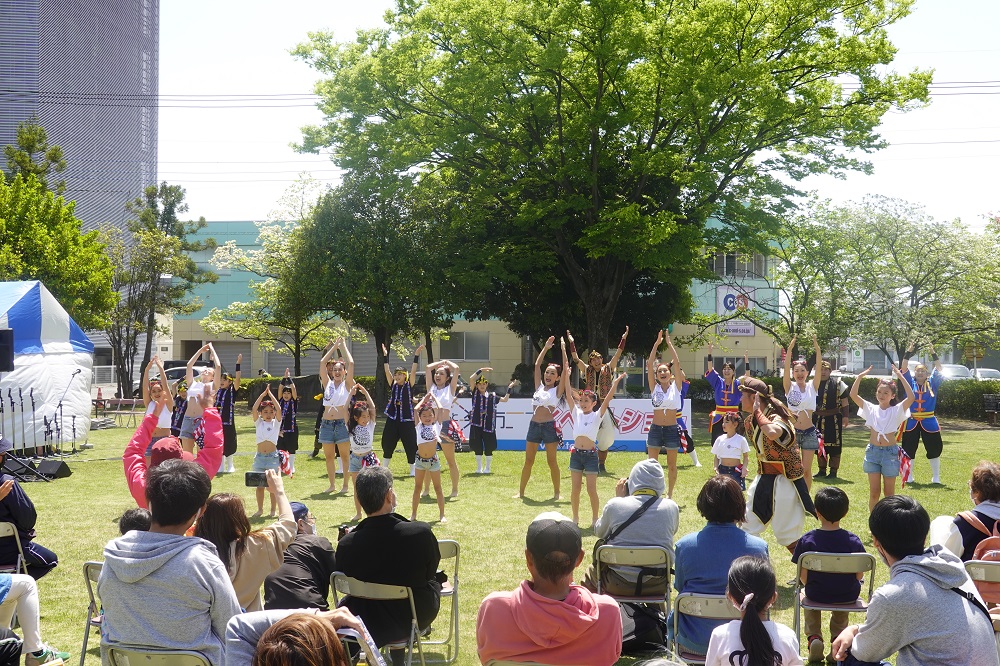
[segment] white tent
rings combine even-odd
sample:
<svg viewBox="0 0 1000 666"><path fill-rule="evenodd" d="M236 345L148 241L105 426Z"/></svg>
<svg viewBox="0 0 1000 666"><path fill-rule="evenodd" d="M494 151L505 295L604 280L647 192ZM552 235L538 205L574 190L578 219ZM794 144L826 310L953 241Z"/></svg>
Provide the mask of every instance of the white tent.
<svg viewBox="0 0 1000 666"><path fill-rule="evenodd" d="M47 434L50 443L68 445L76 441L85 441L90 428L91 414L91 388L94 345L42 283L37 281L0 282L0 329L13 329L14 347L14 372L0 374L0 398L4 402L0 430L18 449L44 445Z"/></svg>

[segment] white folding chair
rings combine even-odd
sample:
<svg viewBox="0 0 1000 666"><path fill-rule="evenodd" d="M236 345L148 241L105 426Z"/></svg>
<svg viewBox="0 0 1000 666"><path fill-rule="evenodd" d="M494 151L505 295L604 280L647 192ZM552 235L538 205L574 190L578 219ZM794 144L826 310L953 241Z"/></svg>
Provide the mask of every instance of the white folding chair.
<svg viewBox="0 0 1000 666"><path fill-rule="evenodd" d="M680 616L685 615L703 619L726 620L740 619L740 612L725 595L716 595L689 593L680 593L675 597L673 605L673 623L674 651L675 657L685 664L705 664L705 655L694 653L682 647L677 640Z"/></svg>
<svg viewBox="0 0 1000 666"><path fill-rule="evenodd" d="M18 530L15 524L10 522L0 522L0 538L13 538L17 549L18 554L16 562L0 564L0 573L22 573L27 574L26 563L23 549Z"/></svg>
<svg viewBox="0 0 1000 666"><path fill-rule="evenodd" d="M459 648L459 627L458 623L459 613L458 589L459 585L459 568L460 548L458 542L453 540L438 540L441 561L454 560L453 570L447 582L443 584L441 594L443 599L451 598L451 608L449 620L448 631L445 638L440 640L424 640L423 645L427 646L438 645L445 646L445 658L444 663L451 663L456 660Z"/></svg>
<svg viewBox="0 0 1000 666"><path fill-rule="evenodd" d="M103 562L90 561L84 563L83 570L89 601L83 641L80 659L80 666L84 666L91 627L100 632L102 620L100 602L96 593L96 585L103 566Z"/></svg>
<svg viewBox="0 0 1000 666"><path fill-rule="evenodd" d="M334 606L340 606L340 595L380 601L408 600L411 612L411 625L409 635L407 639L382 646L383 654L389 659L388 651L392 649L405 649L407 655L406 666L412 666L413 646L416 644L421 666L426 666L422 649L422 644L413 595L411 588L405 586L369 583L347 576L341 572L334 572L331 576L331 586L334 598Z"/></svg>
<svg viewBox="0 0 1000 666"><path fill-rule="evenodd" d="M163 650L146 647L118 646L109 646L108 650L111 666L212 666L207 658L199 652L183 650Z"/></svg>
<svg viewBox="0 0 1000 666"><path fill-rule="evenodd" d="M670 574L673 558L671 551L661 546L628 547L604 545L598 547L596 555L597 563L596 573L598 593L609 595L619 602L659 604L662 608L665 617L669 610L671 589ZM666 592L650 595L623 595L611 594L602 588L601 580L604 569L610 566L623 566L662 570L666 580Z"/></svg>
<svg viewBox="0 0 1000 666"><path fill-rule="evenodd" d="M794 629L798 638L801 634L800 621L801 609L824 611L841 611L866 613L873 591L876 558L869 553L827 553L811 551L800 555L797 567L794 592ZM804 571L840 574L849 574L868 573L868 590L867 599L859 598L852 603L844 604L832 604L815 601L806 597L802 577Z"/></svg>

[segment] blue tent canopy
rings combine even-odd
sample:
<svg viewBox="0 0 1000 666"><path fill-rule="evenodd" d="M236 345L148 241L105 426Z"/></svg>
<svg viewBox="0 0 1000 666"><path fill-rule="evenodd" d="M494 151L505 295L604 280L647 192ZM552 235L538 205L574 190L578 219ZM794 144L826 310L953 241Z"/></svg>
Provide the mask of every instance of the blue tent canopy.
<svg viewBox="0 0 1000 666"><path fill-rule="evenodd" d="M93 353L94 344L40 281L17 281L13 282L0 282L0 329L9 328L14 330L14 355L25 354L62 353L72 352Z"/></svg>

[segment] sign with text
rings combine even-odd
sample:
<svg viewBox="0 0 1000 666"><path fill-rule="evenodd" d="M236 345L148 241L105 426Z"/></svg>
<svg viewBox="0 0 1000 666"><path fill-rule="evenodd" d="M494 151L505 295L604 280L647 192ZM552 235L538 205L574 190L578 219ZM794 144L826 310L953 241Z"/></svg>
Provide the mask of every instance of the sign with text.
<svg viewBox="0 0 1000 666"><path fill-rule="evenodd" d="M721 317L731 317L754 306L755 288L739 288L731 286L717 286L717 315ZM743 337L750 337L755 335L755 325L746 319L732 318L718 325L717 330L720 335Z"/></svg>

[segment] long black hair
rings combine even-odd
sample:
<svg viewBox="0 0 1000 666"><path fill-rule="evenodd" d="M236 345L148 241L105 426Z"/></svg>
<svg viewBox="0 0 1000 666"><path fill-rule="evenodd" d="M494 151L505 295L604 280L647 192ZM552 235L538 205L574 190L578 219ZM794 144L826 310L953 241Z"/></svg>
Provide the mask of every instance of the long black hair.
<svg viewBox="0 0 1000 666"><path fill-rule="evenodd" d="M728 573L727 594L738 604L744 604L742 621L740 627L740 636L744 649L730 654L729 659L730 666L781 666L782 662L780 654L774 650L772 639L759 615L768 607L776 592L776 579L774 571L768 559L755 556L742 556L733 561Z"/></svg>

